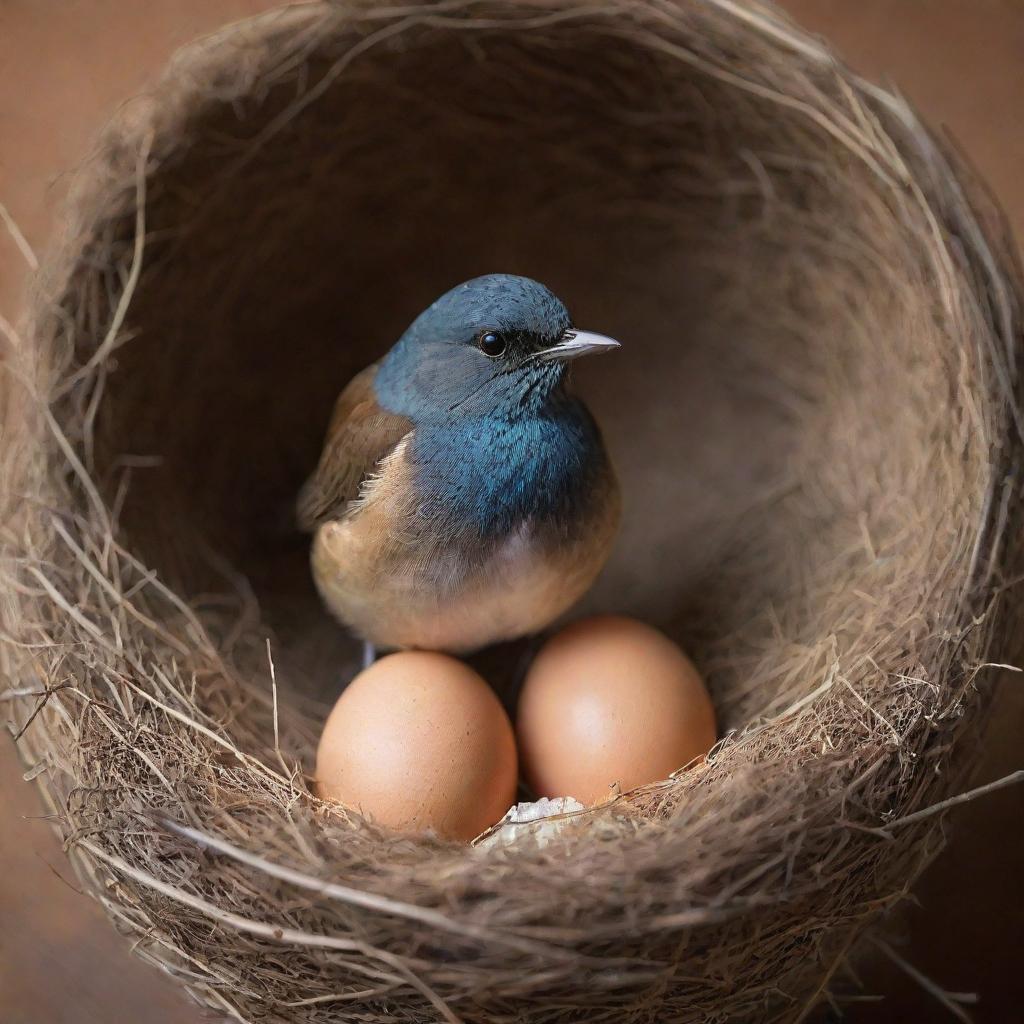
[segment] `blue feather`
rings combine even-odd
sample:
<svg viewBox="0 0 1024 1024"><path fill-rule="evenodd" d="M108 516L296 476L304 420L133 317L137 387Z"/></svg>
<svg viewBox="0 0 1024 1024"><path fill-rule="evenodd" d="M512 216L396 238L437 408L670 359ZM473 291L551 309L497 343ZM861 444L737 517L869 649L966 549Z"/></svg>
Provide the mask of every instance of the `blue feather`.
<svg viewBox="0 0 1024 1024"><path fill-rule="evenodd" d="M568 400L552 415L531 415L512 420L494 417L425 424L417 430L409 456L416 472L416 483L424 500L454 527L467 524L483 539L493 539L509 533L527 518L565 534L572 530L579 504L589 492L595 474L601 470L605 457L595 423L582 403Z"/></svg>

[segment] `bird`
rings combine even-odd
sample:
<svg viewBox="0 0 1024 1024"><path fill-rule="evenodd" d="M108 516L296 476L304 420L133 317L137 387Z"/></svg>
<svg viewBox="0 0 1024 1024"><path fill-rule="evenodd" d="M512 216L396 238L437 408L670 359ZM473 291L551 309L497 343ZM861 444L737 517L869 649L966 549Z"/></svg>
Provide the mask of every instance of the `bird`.
<svg viewBox="0 0 1024 1024"><path fill-rule="evenodd" d="M385 356L353 377L336 401L318 464L298 496L298 524L311 535L312 577L327 608L364 641L364 665L381 650L422 649L458 654L539 632L570 608L590 587L609 556L620 521L620 489L598 425L586 405L569 387L569 363L582 356L610 352L620 346L611 337L576 329L565 305L545 285L524 276L490 273L453 287L418 316Z"/></svg>

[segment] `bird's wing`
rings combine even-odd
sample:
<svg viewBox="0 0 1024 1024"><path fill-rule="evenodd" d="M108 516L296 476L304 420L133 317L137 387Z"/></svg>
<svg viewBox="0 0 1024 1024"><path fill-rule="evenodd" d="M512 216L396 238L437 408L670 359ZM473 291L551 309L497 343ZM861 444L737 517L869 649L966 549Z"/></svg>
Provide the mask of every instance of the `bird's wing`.
<svg viewBox="0 0 1024 1024"><path fill-rule="evenodd" d="M354 377L340 395L335 406L318 466L301 491L297 507L300 528L311 531L323 522L343 517L351 502L358 498L363 481L373 473L378 465L412 429L412 423L404 417L386 411L378 404L373 386L378 364L373 364Z"/></svg>

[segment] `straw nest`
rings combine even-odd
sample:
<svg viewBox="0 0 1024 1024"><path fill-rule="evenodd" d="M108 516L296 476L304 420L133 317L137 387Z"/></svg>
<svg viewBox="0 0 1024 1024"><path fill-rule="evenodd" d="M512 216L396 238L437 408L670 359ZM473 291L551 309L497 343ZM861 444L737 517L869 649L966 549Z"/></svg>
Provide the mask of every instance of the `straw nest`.
<svg viewBox="0 0 1024 1024"><path fill-rule="evenodd" d="M1021 459L1019 286L993 206L901 101L862 82L768 7L734 1L444 0L395 8L355 2L297 7L237 25L182 52L152 93L123 110L81 176L67 233L47 264L30 320L9 360L1 581L6 711L84 882L143 957L161 965L206 1005L244 1021L791 1021L805 1016L865 928L894 903L941 844L941 816L923 812L964 784L990 662L1009 660L1022 515L1013 490ZM588 603L651 620L686 644L710 680L724 737L706 764L583 815L553 843L470 847L390 834L311 797L307 783L320 717L355 662L355 644L323 612L309 584L306 542L287 525L294 494L314 461L333 397L354 372L384 351L419 309L455 281L496 270L531 274L566 298L579 323L622 338L622 355L582 369L579 384L603 424L627 492L623 541ZM519 653L489 655L492 679Z"/></svg>

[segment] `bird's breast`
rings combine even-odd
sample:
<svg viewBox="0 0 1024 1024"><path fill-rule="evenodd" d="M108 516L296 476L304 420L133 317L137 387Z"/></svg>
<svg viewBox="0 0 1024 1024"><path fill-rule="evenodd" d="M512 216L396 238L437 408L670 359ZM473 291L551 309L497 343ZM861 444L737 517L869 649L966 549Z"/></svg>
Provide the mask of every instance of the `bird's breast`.
<svg viewBox="0 0 1024 1024"><path fill-rule="evenodd" d="M449 423L418 430L409 452L417 489L431 508L443 509L453 527L478 535L485 543L511 535L525 519L537 524L556 523L563 527L578 521L598 479L607 471L607 461L597 429L584 407L572 405L556 417L533 417L512 422L496 417Z"/></svg>
<svg viewBox="0 0 1024 1024"><path fill-rule="evenodd" d="M608 462L602 458L595 473L584 457L553 453L538 435L517 439L481 431L491 454L485 458L467 456L473 437L435 435L424 445L418 427L382 462L345 519L323 525L314 539L313 571L322 595L338 617L382 647L421 647L459 652L541 629L583 595L606 559L618 522L618 492Z"/></svg>

